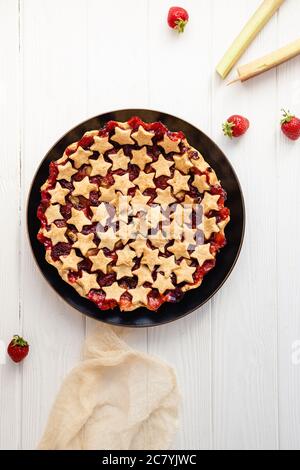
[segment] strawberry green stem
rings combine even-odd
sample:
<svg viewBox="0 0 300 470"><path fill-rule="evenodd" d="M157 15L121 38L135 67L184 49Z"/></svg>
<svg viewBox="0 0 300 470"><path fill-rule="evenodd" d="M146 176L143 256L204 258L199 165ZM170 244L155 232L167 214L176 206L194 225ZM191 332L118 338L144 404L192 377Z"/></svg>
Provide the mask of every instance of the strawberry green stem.
<svg viewBox="0 0 300 470"><path fill-rule="evenodd" d="M281 120L281 124L285 124L291 122L291 121L295 116L290 113L290 111L286 111L283 109L282 108L283 115L283 119Z"/></svg>
<svg viewBox="0 0 300 470"><path fill-rule="evenodd" d="M223 129L224 135L229 137L231 140L233 137L233 128L235 127L235 123L227 121L223 124Z"/></svg>
<svg viewBox="0 0 300 470"><path fill-rule="evenodd" d="M178 33L183 33L185 29L187 22L187 21L180 19L175 22L176 26L175 29L176 29Z"/></svg>
<svg viewBox="0 0 300 470"><path fill-rule="evenodd" d="M18 335L14 335L12 341L13 346L17 346L24 347L28 346L27 340L26 342L22 337L21 337Z"/></svg>

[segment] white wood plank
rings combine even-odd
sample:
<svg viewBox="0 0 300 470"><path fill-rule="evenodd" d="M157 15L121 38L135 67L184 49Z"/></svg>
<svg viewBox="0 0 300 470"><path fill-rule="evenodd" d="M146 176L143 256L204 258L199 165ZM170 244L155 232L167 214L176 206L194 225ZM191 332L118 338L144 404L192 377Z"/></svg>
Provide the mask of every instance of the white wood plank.
<svg viewBox="0 0 300 470"><path fill-rule="evenodd" d="M298 240L300 199L298 188L298 177L300 170L300 151L299 142L294 143L288 140L281 134L277 123L277 136L278 148L276 165L277 169L277 185L278 191L274 201L277 208L277 240L278 259L277 270L278 281L279 335L279 403L280 445L281 449L300 450L300 370L299 355L293 358L292 354L300 349L300 328L299 305L300 301L299 288L299 269L298 262L300 251ZM278 117L281 108L286 108L300 115L300 60L298 58L278 68L278 94L277 105ZM290 0L280 12L279 19L278 44L283 45L299 36L299 15L290 13L300 11L300 3L296 0ZM288 182L283 189L282 184L283 179Z"/></svg>
<svg viewBox="0 0 300 470"><path fill-rule="evenodd" d="M88 71L87 104L88 115L91 116L118 109L133 108L147 108L148 94L148 82L147 78L148 68L148 36L146 27L147 21L147 0L126 0L116 0L112 2L100 2L96 0L89 0L88 5L88 46L87 67ZM125 334L126 340L130 345L144 351L147 351L147 330L128 329ZM95 327L95 320L87 319L87 333L91 333ZM112 34L112 22L113 24L113 37Z"/></svg>
<svg viewBox="0 0 300 470"><path fill-rule="evenodd" d="M22 448L34 448L40 437L46 421L51 404L66 373L78 359L84 336L84 321L81 315L67 306L46 283L34 263L25 234L25 201L31 180L35 170L48 148L68 129L86 117L86 85L87 81L85 61L86 49L86 2L81 0L48 0L41 2L37 0L26 0L22 5L22 20L21 24L22 44L22 53L24 65L24 84L23 143L22 149L23 187L22 244L22 310L25 335L30 338L32 346L31 356L24 365L23 379Z"/></svg>
<svg viewBox="0 0 300 470"><path fill-rule="evenodd" d="M148 67L147 24L147 0L129 0L125 2L121 0L116 0L109 2L89 0L88 5L88 48L87 52L88 66L88 91L87 100L88 112L91 116L118 109L143 107L147 106L148 90Z"/></svg>
<svg viewBox="0 0 300 470"><path fill-rule="evenodd" d="M246 234L243 251L239 262L229 280L213 301L212 308L213 330L213 410L214 444L215 449L276 449L278 445L277 400L277 314L276 291L276 239L274 232L277 211L271 194L276 193L276 142L274 138L274 127L276 123L276 72L272 71L246 84L226 87L219 77L215 78L212 109L214 126L213 136L225 151L238 173L245 193L247 220ZM238 2L231 0L226 3L214 0L214 62L217 64L226 47L260 2ZM232 114L244 114L251 120L251 128L248 134L238 141L226 141L221 132L221 123ZM245 54L242 61L257 57L276 46L277 30L277 20L275 16Z"/></svg>
<svg viewBox="0 0 300 470"><path fill-rule="evenodd" d="M180 36L175 32L168 28L166 21L170 1L150 1L149 20L150 62L149 75L149 85L150 91L149 104L150 108L159 109L184 118L206 131L210 131L211 101L211 87L210 72L212 65L211 50L209 46L211 39L211 2L201 1L182 1L180 5L187 8L190 14L190 21L184 34ZM149 351L167 360L175 366L182 393L182 405L180 426L174 447L178 449L210 449L212 444L211 433L211 333L210 302L207 305L187 318L170 325L149 331ZM180 309L180 305L174 305L174 309Z"/></svg>
<svg viewBox="0 0 300 470"><path fill-rule="evenodd" d="M1 346L0 369L0 449L17 449L20 445L20 433L21 407L21 398L20 394L21 386L22 367L11 362L4 354L7 345L13 335L22 333L21 322L19 315L19 208L20 182L19 167L19 121L20 117L19 100L19 61L18 52L19 48L18 25L18 2L15 0L7 2L0 2L0 60L2 65L0 80L0 131L1 147L0 170L0 190L2 218L2 229L0 234L1 254L0 290L1 294L0 333Z"/></svg>

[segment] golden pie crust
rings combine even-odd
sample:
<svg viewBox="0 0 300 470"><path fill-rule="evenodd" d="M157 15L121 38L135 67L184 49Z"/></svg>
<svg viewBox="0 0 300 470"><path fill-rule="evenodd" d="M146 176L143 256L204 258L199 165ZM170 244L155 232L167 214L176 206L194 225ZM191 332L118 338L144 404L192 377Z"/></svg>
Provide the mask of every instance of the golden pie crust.
<svg viewBox="0 0 300 470"><path fill-rule="evenodd" d="M225 207L226 195L216 174L198 150L191 146L182 132L170 132L162 123L145 123L136 116L125 123L110 121L102 129L87 131L80 140L69 145L60 159L50 164L49 177L41 188L41 202L37 210L41 225L37 238L45 245L47 262L54 266L64 281L71 285L82 296L94 302L102 310L118 307L125 311L132 311L142 306L155 311L165 302L179 302L186 291L199 287L205 275L215 266L217 254L226 243L225 229L230 219L229 209Z"/></svg>

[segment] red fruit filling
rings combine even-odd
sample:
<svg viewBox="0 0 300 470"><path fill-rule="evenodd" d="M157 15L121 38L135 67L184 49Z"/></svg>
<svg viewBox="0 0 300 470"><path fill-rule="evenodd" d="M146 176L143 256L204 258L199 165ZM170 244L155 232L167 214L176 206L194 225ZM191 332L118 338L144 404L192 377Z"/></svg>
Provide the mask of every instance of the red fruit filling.
<svg viewBox="0 0 300 470"><path fill-rule="evenodd" d="M86 149L93 145L94 144L94 140L93 136L84 136L79 140L78 144L78 148L79 146L82 147L84 149Z"/></svg>

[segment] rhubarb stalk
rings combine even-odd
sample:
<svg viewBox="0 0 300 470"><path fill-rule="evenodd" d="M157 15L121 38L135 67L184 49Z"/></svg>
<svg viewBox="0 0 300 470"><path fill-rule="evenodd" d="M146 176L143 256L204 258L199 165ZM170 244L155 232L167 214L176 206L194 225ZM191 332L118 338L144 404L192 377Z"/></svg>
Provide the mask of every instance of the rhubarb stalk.
<svg viewBox="0 0 300 470"><path fill-rule="evenodd" d="M225 79L245 51L258 34L263 28L285 0L264 0L258 9L251 18L225 54L216 69L220 76Z"/></svg>

